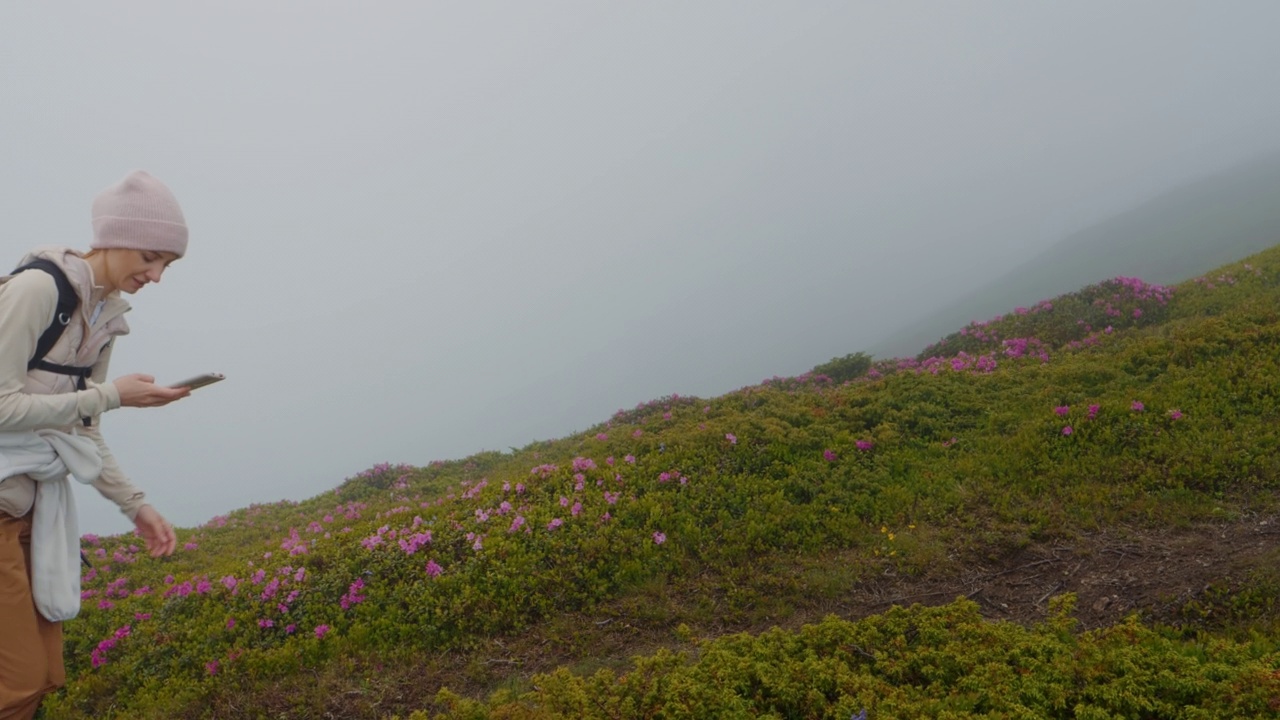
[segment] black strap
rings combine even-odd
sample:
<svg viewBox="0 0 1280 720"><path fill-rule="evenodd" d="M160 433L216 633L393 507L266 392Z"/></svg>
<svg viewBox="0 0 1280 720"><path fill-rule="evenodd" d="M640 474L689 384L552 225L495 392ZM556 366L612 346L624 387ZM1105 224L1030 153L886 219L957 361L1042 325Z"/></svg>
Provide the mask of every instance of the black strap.
<svg viewBox="0 0 1280 720"><path fill-rule="evenodd" d="M74 316L79 304L79 298L69 280L61 268L55 263L46 259L37 259L14 270L13 275L29 269L38 269L44 271L54 279L58 292L58 299L55 317L53 321L39 338L34 354L28 364L28 370L35 368L36 364L44 358L57 342Z"/></svg>
<svg viewBox="0 0 1280 720"><path fill-rule="evenodd" d="M80 300L69 279L58 264L46 259L37 259L14 270L13 275L29 269L36 269L46 272L54 279L58 292L57 308L54 319L38 339L35 351L27 366L27 370L38 369L59 374L77 377L76 387L81 391L87 388L86 379L91 376L92 366L76 366L56 364L43 360L61 337L67 326L75 316ZM91 425L91 418L85 417L82 421L86 427Z"/></svg>

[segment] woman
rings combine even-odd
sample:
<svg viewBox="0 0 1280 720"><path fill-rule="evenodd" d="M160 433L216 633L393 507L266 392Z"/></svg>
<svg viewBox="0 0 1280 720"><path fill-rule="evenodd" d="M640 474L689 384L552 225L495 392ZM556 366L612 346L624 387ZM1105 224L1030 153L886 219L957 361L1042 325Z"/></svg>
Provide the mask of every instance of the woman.
<svg viewBox="0 0 1280 720"><path fill-rule="evenodd" d="M58 429L97 455L102 468L91 484L134 522L152 557L173 553L176 543L174 530L119 469L99 431L98 415L119 407L159 407L189 395L190 389L158 387L150 376L136 374L106 381L113 339L129 331L122 315L130 308L120 293L134 294L150 283L158 283L169 264L185 255L188 237L184 217L172 193L151 175L138 170L99 194L92 205L93 240L87 253L59 247L36 248L20 263L19 268L37 260L51 261L57 269L31 268L0 279L0 437L46 437ZM33 718L45 694L65 683L61 624L41 614L55 615L33 595L33 587L42 588L40 571L32 575L33 548L40 568L41 537L49 537L35 516L50 517L32 508L52 502L43 491L53 483L37 483L32 470L12 475L19 463L9 453L3 458L8 477L0 480L0 720ZM46 365L29 370L39 339L58 315L59 289L55 270L62 270L79 304L63 321L64 329L44 358ZM67 367L84 369L80 377L63 373ZM76 534L72 506L69 532ZM74 580L78 567L68 570Z"/></svg>

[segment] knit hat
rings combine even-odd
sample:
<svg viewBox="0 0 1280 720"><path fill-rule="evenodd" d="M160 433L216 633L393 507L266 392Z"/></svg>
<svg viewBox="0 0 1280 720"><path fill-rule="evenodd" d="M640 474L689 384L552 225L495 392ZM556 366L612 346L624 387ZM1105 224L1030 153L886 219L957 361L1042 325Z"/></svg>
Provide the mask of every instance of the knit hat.
<svg viewBox="0 0 1280 720"><path fill-rule="evenodd" d="M103 191L94 200L92 206L92 220L94 239L90 245L92 249L120 248L172 252L180 257L184 255L188 244L188 231L184 217L175 197L165 185L145 171L137 170Z"/></svg>

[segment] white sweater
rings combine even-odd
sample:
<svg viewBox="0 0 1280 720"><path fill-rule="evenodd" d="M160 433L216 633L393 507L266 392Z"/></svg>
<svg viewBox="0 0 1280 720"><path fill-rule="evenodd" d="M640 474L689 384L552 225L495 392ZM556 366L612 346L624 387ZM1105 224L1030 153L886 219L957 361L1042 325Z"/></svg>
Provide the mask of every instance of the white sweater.
<svg viewBox="0 0 1280 720"><path fill-rule="evenodd" d="M23 475L37 482L35 507L32 521L31 564L32 592L36 607L43 616L53 622L69 620L77 615L80 607L80 551L78 521L73 494L67 478L68 474L87 485L96 481L103 467L97 444L88 437L50 429L22 432L0 432L0 479Z"/></svg>
<svg viewBox="0 0 1280 720"><path fill-rule="evenodd" d="M54 316L58 293L53 278L42 271L30 270L11 277L0 277L0 433L48 428L72 431L95 441L103 460L103 470L93 485L101 494L116 503L131 520L145 502L145 496L123 473L103 439L99 428L100 414L120 406L119 394L107 377L112 338L129 331L123 317L129 305L115 293L107 297L104 308L95 316L96 304L83 300L75 318L46 359L60 364L93 366L93 372L86 390L75 390L72 378L36 370L28 372L25 365L35 349L36 342ZM74 250L48 247L35 250L21 261L20 265L38 257L50 259L61 265L82 298L93 295L92 269ZM36 483L21 474L0 482L0 511L19 517L30 511L36 499ZM81 417L93 417L92 427L84 427L79 421Z"/></svg>

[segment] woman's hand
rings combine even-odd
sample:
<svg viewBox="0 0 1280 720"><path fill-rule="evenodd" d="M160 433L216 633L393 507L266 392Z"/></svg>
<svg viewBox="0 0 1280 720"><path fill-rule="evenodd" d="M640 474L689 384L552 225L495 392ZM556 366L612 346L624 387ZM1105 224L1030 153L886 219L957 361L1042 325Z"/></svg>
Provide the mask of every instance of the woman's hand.
<svg viewBox="0 0 1280 720"><path fill-rule="evenodd" d="M158 557L172 554L176 548L176 535L172 526L150 505L143 505L135 516L134 521L138 533L144 540L151 557Z"/></svg>
<svg viewBox="0 0 1280 720"><path fill-rule="evenodd" d="M191 388L170 388L156 385L153 376L141 374L134 374L115 379L114 384L119 393L122 406L131 407L159 407L187 396L191 393Z"/></svg>

